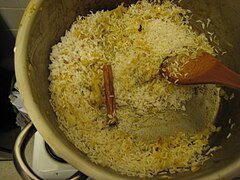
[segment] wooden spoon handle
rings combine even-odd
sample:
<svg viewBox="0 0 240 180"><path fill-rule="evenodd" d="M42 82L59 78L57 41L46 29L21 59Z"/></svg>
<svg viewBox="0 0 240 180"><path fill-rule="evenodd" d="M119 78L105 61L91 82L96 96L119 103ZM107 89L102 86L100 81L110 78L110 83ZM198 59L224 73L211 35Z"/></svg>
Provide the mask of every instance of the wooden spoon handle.
<svg viewBox="0 0 240 180"><path fill-rule="evenodd" d="M231 70L221 63L219 62L217 63L216 63L214 68L212 70L211 76L208 77L213 80L214 80L214 82L219 84L222 85L234 88L239 88L240 90L240 75Z"/></svg>
<svg viewBox="0 0 240 180"><path fill-rule="evenodd" d="M210 54L208 53L203 53L203 54L196 59L196 60L192 61L184 66L184 70L188 72L189 72L189 77L185 77L187 78L180 81L183 84L217 84L233 88L240 88L240 74L238 74L228 68L216 58Z"/></svg>
<svg viewBox="0 0 240 180"><path fill-rule="evenodd" d="M180 79L179 84L217 84L230 87L233 88L239 88L240 90L240 74L238 74L228 68L217 59L215 57L208 53L202 53L199 57L183 66L183 71L188 73L189 75Z"/></svg>
<svg viewBox="0 0 240 180"><path fill-rule="evenodd" d="M238 74L228 68L223 64L216 58L210 54L206 52L203 52L203 53L194 59L189 61L181 67L180 72L181 75L177 75L177 76L172 73L169 72L166 67L160 67L160 72L165 75L164 76L168 77L168 80L175 83L183 85L200 84L217 84L230 87L233 88L239 88L240 90L240 74Z"/></svg>

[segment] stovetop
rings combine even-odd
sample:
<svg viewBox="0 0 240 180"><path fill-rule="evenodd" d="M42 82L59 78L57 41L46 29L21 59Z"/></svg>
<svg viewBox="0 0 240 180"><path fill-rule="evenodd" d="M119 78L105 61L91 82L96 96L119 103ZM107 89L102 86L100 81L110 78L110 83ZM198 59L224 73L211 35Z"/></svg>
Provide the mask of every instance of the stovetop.
<svg viewBox="0 0 240 180"><path fill-rule="evenodd" d="M34 137L33 154L32 167L33 171L40 177L43 179L60 180L62 180L67 179L73 175L78 171L70 165L65 162L62 158L57 155L51 147L47 145L41 136L37 131ZM86 175L82 174L80 179L89 179Z"/></svg>

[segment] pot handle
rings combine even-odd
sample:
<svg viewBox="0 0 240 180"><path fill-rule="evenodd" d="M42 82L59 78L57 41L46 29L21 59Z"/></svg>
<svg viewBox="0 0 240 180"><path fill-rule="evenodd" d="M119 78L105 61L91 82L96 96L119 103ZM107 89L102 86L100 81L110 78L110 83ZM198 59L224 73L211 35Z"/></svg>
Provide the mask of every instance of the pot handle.
<svg viewBox="0 0 240 180"><path fill-rule="evenodd" d="M28 164L25 155L25 150L28 143L31 138L35 133L37 131L35 127L32 122L29 122L20 133L16 139L13 151L13 158L14 164L18 172L24 180L40 180L43 179L34 173L34 172ZM70 180L75 180L80 179L82 180L87 178L87 176L82 173L78 171L74 175L67 179Z"/></svg>

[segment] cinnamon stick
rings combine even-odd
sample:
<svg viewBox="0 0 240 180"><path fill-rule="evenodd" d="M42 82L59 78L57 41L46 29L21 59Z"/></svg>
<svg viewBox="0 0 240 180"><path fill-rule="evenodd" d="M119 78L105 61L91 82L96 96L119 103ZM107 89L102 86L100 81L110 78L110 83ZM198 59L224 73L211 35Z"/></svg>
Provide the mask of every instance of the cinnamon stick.
<svg viewBox="0 0 240 180"><path fill-rule="evenodd" d="M107 124L109 125L113 125L117 123L117 120L115 112L116 108L115 98L113 82L113 78L112 69L111 65L104 65L103 69L104 77L104 81L105 95L106 99L107 115Z"/></svg>

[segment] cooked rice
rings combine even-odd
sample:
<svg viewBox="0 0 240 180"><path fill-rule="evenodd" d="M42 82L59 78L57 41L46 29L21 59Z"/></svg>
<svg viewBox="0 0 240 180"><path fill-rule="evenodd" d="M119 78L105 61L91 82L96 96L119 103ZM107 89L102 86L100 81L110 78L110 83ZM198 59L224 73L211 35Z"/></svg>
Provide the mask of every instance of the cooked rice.
<svg viewBox="0 0 240 180"><path fill-rule="evenodd" d="M121 6L111 11L99 11L84 17L79 16L70 29L62 38L60 42L52 47L52 52L50 56L51 63L49 66L50 74L49 78L50 82L51 103L58 118L59 125L61 129L72 143L83 152L94 162L103 166L108 166L120 173L132 176L150 177L159 173L163 174L198 170L209 157L203 154L211 149L208 145L208 137L218 129L211 123L200 131L195 133L178 132L169 136L162 136L147 142L131 132L137 131L143 124L152 126L163 118L167 121L174 121L170 117L173 112L186 112L186 102L191 100L195 91L204 98L206 93L215 94L216 86L201 86L200 91L197 86L179 86L169 83L166 79L159 76L159 65L169 56L181 55L194 56L199 49L213 54L214 50L209 44L204 34L198 34L192 31L189 22L188 12L166 0L163 4L151 3L144 0L128 7ZM111 64L113 71L118 120L119 124L115 127L109 128L106 122L106 109L103 85L103 66L107 63Z"/></svg>
<svg viewBox="0 0 240 180"><path fill-rule="evenodd" d="M231 133L229 133L226 138L229 139L231 137Z"/></svg>

